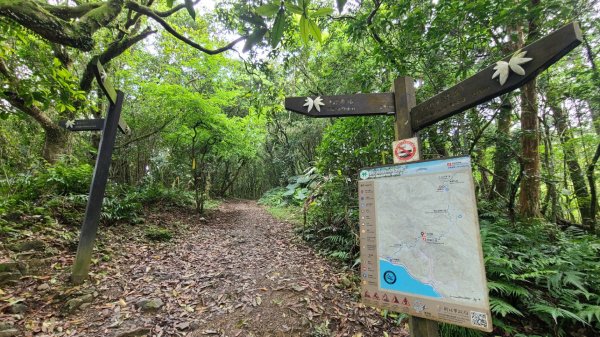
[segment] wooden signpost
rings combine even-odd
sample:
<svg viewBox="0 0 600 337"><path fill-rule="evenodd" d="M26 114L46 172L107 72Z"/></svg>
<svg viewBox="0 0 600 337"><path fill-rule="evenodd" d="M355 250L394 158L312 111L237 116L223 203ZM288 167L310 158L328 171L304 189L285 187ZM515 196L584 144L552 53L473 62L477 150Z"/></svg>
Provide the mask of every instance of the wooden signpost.
<svg viewBox="0 0 600 337"><path fill-rule="evenodd" d="M292 111L312 117L345 117L375 115L395 115L395 137L397 141L414 137L417 131L520 87L531 80L581 43L582 39L580 28L576 22L572 22L543 38L529 45L449 89L444 91L416 106L415 91L412 77L402 77L395 79L392 93L385 93L306 97L290 97L285 99L285 108ZM410 317L411 336L416 337L433 337L438 336L437 322L417 317Z"/></svg>
<svg viewBox="0 0 600 337"><path fill-rule="evenodd" d="M98 62L95 72L98 83L108 98L110 103L107 114L105 119L74 120L64 121L59 124L71 131L94 131L103 130L90 189L89 196L79 241L76 258L72 271L71 279L76 284L82 283L87 277L91 260L94 242L96 235L102 207L116 135L119 128L123 133L130 134L130 129L124 121L120 118L124 96L123 92L115 90L107 77L102 65Z"/></svg>

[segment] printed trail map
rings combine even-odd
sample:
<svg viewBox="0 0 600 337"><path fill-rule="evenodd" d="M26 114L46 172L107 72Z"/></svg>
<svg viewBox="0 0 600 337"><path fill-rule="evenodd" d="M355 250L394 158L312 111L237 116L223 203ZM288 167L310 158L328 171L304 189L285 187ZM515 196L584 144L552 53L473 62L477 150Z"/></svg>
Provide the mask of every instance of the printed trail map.
<svg viewBox="0 0 600 337"><path fill-rule="evenodd" d="M359 195L361 253L362 299L365 304L489 332L492 328L473 182L470 157L459 157L440 160L426 161L364 169L360 172Z"/></svg>

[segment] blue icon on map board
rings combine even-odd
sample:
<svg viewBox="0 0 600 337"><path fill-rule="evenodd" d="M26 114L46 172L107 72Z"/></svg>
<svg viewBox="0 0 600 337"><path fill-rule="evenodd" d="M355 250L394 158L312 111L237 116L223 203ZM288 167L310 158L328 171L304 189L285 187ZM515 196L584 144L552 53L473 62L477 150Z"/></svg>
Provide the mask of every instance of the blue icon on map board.
<svg viewBox="0 0 600 337"><path fill-rule="evenodd" d="M385 282L389 284L393 284L395 283L397 279L395 273L391 271L386 271L383 276Z"/></svg>

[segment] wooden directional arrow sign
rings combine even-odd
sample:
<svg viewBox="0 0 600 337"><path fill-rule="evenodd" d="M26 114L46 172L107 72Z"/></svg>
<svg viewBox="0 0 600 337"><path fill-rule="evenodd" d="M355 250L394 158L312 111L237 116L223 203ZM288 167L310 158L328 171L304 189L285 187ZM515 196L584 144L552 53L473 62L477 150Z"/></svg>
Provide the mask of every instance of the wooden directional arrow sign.
<svg viewBox="0 0 600 337"><path fill-rule="evenodd" d="M124 134L126 135L130 135L131 133L131 129L122 118L119 118L118 125L119 130Z"/></svg>
<svg viewBox="0 0 600 337"><path fill-rule="evenodd" d="M96 66L94 70L95 75L100 87L105 94L113 105L117 102L117 93L114 88L112 83L108 77L100 61L97 61ZM119 119L118 123L118 127L121 132L128 135L131 133L131 129L129 127L123 119Z"/></svg>
<svg viewBox="0 0 600 337"><path fill-rule="evenodd" d="M60 121L59 124L62 127L70 131L99 131L103 129L104 124L105 120L103 119L87 119L83 120L74 120Z"/></svg>
<svg viewBox="0 0 600 337"><path fill-rule="evenodd" d="M59 122L60 126L70 131L101 131L104 127L105 119L81 119L77 120L64 120ZM125 134L130 134L131 130L127 124L125 123L123 119L119 119L118 123L118 127L121 132Z"/></svg>
<svg viewBox="0 0 600 337"><path fill-rule="evenodd" d="M414 132L489 100L515 89L536 77L539 73L547 68L581 43L582 39L580 28L576 22L572 22L547 36L525 47L518 52L502 60L447 90L412 108L410 112L411 126ZM345 117L354 116L395 114L394 93L376 93L371 94L307 97L290 97L285 99L285 108L298 113L313 117ZM492 78L499 66L504 75L498 74L497 78ZM517 73L513 68L518 71L522 70L522 74ZM500 83L503 78L504 82Z"/></svg>
<svg viewBox="0 0 600 337"><path fill-rule="evenodd" d="M101 63L97 60L96 66L94 70L95 75L100 87L105 94L108 98L111 104L115 104L117 99L117 94Z"/></svg>
<svg viewBox="0 0 600 337"><path fill-rule="evenodd" d="M517 54L516 53L489 67L462 82L416 106L410 111L412 128L415 132L444 119L513 90L523 85L534 78L541 72L557 61L581 43L582 35L579 26L575 21L525 47L520 51L527 52L522 57L532 59L519 65L525 71L524 75L520 75L514 72L510 66L506 67ZM501 84L498 78L492 79L500 62L505 62L504 66L508 72L507 82Z"/></svg>
<svg viewBox="0 0 600 337"><path fill-rule="evenodd" d="M285 108L298 113L313 117L340 117L353 116L394 114L395 110L394 103L394 97L392 93L374 93L372 94L362 94L315 97L289 97L285 99Z"/></svg>

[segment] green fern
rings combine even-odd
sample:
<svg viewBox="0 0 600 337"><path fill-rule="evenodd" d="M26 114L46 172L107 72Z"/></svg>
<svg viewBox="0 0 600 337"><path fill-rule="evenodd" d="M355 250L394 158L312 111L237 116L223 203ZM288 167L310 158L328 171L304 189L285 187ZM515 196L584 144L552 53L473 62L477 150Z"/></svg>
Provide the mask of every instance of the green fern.
<svg viewBox="0 0 600 337"><path fill-rule="evenodd" d="M562 273L562 284L566 286L567 285L572 285L579 289L583 292L589 294L589 293L585 286L584 285L584 280L585 274L581 272L573 271L567 271ZM588 297L589 299L589 296L585 296Z"/></svg>
<svg viewBox="0 0 600 337"><path fill-rule="evenodd" d="M491 292L495 292L502 295L527 298L530 297L530 292L525 288L521 286L515 284L511 284L498 281L488 281L487 283L488 287Z"/></svg>
<svg viewBox="0 0 600 337"><path fill-rule="evenodd" d="M529 308L531 311L540 315L546 315L551 317L557 325L558 323L558 319L561 318L571 319L586 325L588 324L587 321L582 318L575 313L565 309L556 306L552 306L547 304L541 303L534 303L529 306Z"/></svg>
<svg viewBox="0 0 600 337"><path fill-rule="evenodd" d="M350 254L348 252L344 251L335 251L331 253L330 252L329 256L335 258L343 260L346 260L350 258Z"/></svg>
<svg viewBox="0 0 600 337"><path fill-rule="evenodd" d="M328 236L323 239L325 241L327 241L333 244L342 246L346 246L352 242L350 238L339 235L330 235L332 236Z"/></svg>
<svg viewBox="0 0 600 337"><path fill-rule="evenodd" d="M589 324L596 323L600 323L600 305L596 305L584 304L581 309L577 314L577 316L584 320Z"/></svg>
<svg viewBox="0 0 600 337"><path fill-rule="evenodd" d="M504 317L509 314L512 314L520 316L524 316L523 313L510 304L498 298L492 297L490 299L490 308L493 313L498 314Z"/></svg>

